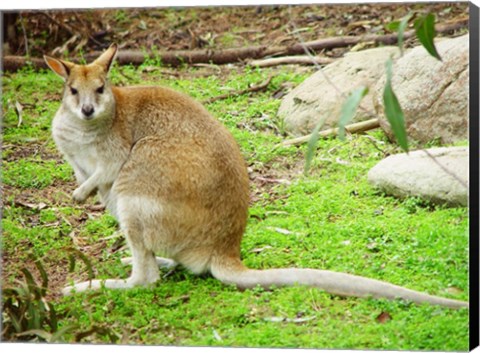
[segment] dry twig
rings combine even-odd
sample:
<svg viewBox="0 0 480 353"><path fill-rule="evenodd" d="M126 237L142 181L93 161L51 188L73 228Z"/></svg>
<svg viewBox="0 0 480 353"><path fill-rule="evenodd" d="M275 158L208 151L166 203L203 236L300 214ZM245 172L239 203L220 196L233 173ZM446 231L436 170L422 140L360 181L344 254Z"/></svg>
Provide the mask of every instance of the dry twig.
<svg viewBox="0 0 480 353"><path fill-rule="evenodd" d="M258 85L252 86L246 89L241 90L227 93L222 95L210 98L203 101L202 102L202 103L207 104L220 100L226 99L233 96L246 94L247 93L262 91L266 89L270 83L272 79L272 76L269 76L266 81Z"/></svg>
<svg viewBox="0 0 480 353"><path fill-rule="evenodd" d="M282 56L284 57L279 57L263 59L259 60L254 60L248 63L252 66L262 67L269 67L274 66L291 64L308 65L326 65L332 63L334 59L324 57L296 56Z"/></svg>
<svg viewBox="0 0 480 353"><path fill-rule="evenodd" d="M361 122L352 124L345 126L345 130L350 133L358 133L363 132L377 128L380 126L379 121L376 117L375 119L371 119L366 121ZM281 146L299 145L309 141L311 137L311 134L284 141L279 145ZM319 137L327 137L339 134L338 133L339 128L329 128L331 129L324 130L319 132Z"/></svg>

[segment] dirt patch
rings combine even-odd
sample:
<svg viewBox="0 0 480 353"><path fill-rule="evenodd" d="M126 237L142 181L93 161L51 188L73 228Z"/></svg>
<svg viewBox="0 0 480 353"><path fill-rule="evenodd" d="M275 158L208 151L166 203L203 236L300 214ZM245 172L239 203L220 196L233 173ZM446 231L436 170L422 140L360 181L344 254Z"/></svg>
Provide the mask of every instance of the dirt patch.
<svg viewBox="0 0 480 353"><path fill-rule="evenodd" d="M70 57L75 57L80 53L85 53L106 48L112 42L118 43L121 49L132 49L183 50L205 48L225 49L257 45L273 46L284 45L336 36L357 36L365 34L382 34L388 32L385 26L392 21L402 18L412 10L422 13L431 12L435 14L439 23L455 20L468 15L468 3L451 3L391 4L331 4L284 6L253 6L173 8L96 10L80 11L22 11L24 34L20 29L20 17L13 13L10 21L17 21L6 41L9 43L8 54L17 55L24 55L27 41L30 55L40 57L44 53L63 55L67 50ZM325 53L333 56L340 55L344 50L334 50Z"/></svg>
<svg viewBox="0 0 480 353"><path fill-rule="evenodd" d="M298 156L294 159L285 157L277 157L267 163L255 164L248 168L251 186L250 205L256 203L260 200L264 200L265 204L270 204L276 200L286 198L287 196L277 191L279 187L288 186L303 173L304 163L304 158L302 152L297 152Z"/></svg>
<svg viewBox="0 0 480 353"><path fill-rule="evenodd" d="M34 158L38 157L42 160L54 160L58 163L63 163L63 159L60 154L51 151L50 149L46 148L45 143L40 144L36 143L25 143L20 144L11 144L2 146L2 160L9 162L15 161L21 159L30 158Z"/></svg>
<svg viewBox="0 0 480 353"><path fill-rule="evenodd" d="M20 269L25 268L30 272L39 286L42 285L40 272L33 261L25 261L19 262L16 253L2 252L2 288L13 286L14 287L19 285L17 281L23 282L23 275L20 275ZM67 271L69 264L67 260L63 259L58 259L51 255L49 258L45 257L41 261L48 278L47 293L45 299L50 300L58 299L61 295L60 289L64 287L67 282Z"/></svg>

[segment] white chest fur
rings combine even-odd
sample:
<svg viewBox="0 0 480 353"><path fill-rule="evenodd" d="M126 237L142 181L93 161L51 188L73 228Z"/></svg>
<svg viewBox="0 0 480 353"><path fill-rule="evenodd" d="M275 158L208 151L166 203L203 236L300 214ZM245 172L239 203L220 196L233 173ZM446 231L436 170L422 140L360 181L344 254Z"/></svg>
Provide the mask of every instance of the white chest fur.
<svg viewBox="0 0 480 353"><path fill-rule="evenodd" d="M77 181L80 185L73 193L74 200L81 202L94 192L98 191L102 201L115 215L115 195L111 195L111 187L117 178L123 164L128 156L128 149L115 134L108 120L84 121L64 113L61 108L55 116L52 126L52 134L57 146L74 170Z"/></svg>
<svg viewBox="0 0 480 353"><path fill-rule="evenodd" d="M93 124L89 126L80 122L76 122L68 116L63 115L59 112L55 117L52 126L52 134L56 145L74 169L78 182L81 184L84 180L92 175L98 167L102 153L99 151L102 138L105 138L105 133Z"/></svg>

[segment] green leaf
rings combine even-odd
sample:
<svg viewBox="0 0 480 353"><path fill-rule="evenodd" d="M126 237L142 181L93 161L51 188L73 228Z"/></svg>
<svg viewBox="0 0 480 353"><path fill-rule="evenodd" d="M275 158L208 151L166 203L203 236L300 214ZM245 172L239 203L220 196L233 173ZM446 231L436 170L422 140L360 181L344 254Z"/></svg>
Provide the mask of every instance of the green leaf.
<svg viewBox="0 0 480 353"><path fill-rule="evenodd" d="M398 21L393 21L387 24L385 27L388 31L394 32L398 31L398 29L400 25L400 21L396 20Z"/></svg>
<svg viewBox="0 0 480 353"><path fill-rule="evenodd" d="M359 104L363 98L368 92L368 87L360 87L353 91L342 106L341 111L338 127L339 128L338 133L340 139L343 140L345 139L345 127L354 117L357 110Z"/></svg>
<svg viewBox="0 0 480 353"><path fill-rule="evenodd" d="M26 268L22 268L21 271L24 274L28 288L28 294L34 294L37 299L40 299L38 298L38 294L36 290L37 289L37 285L30 271Z"/></svg>
<svg viewBox="0 0 480 353"><path fill-rule="evenodd" d="M403 44L404 34L404 33L409 21L412 17L412 12L411 12L401 20L397 29L398 33L398 44L401 54L402 56L404 52Z"/></svg>
<svg viewBox="0 0 480 353"><path fill-rule="evenodd" d="M70 273L74 271L75 269L76 262L76 258L71 252L68 256L69 260L69 271Z"/></svg>
<svg viewBox="0 0 480 353"><path fill-rule="evenodd" d="M404 151L408 152L408 143L406 129L405 124L404 115L398 100L394 92L391 84L392 70L392 59L390 58L386 63L387 75L387 79L385 87L383 97L386 117L389 122L395 136L400 146Z"/></svg>
<svg viewBox="0 0 480 353"><path fill-rule="evenodd" d="M56 311L53 304L51 303L49 303L49 321L48 323L52 331L53 332L57 331L58 327L58 319Z"/></svg>
<svg viewBox="0 0 480 353"><path fill-rule="evenodd" d="M42 280L42 285L41 292L42 296L45 296L47 288L48 288L48 276L40 260L39 259L35 259L34 258L35 264L40 273Z"/></svg>
<svg viewBox="0 0 480 353"><path fill-rule="evenodd" d="M10 314L10 316L9 317L14 328L17 333L24 331L24 330L22 326L22 319L16 316L17 315Z"/></svg>
<svg viewBox="0 0 480 353"><path fill-rule="evenodd" d="M92 264L89 258L79 250L77 249L72 249L71 251L80 258L85 265L87 269L88 275L88 279L91 280L95 277L94 276ZM75 266L74 264L73 267Z"/></svg>
<svg viewBox="0 0 480 353"><path fill-rule="evenodd" d="M71 324L63 327L59 330L54 333L51 337L49 342L60 342L65 341L62 339L65 334L75 330L78 329L78 325L76 324Z"/></svg>
<svg viewBox="0 0 480 353"><path fill-rule="evenodd" d="M304 171L304 175L307 175L308 171L310 168L311 162L313 158L319 136L319 131L324 124L326 119L324 116L316 126L313 131L309 140L307 148L305 164Z"/></svg>
<svg viewBox="0 0 480 353"><path fill-rule="evenodd" d="M434 39L436 35L435 28L435 16L430 13L417 19L414 24L416 35L419 40L424 47L430 55L441 61L443 61L438 53L434 44Z"/></svg>
<svg viewBox="0 0 480 353"><path fill-rule="evenodd" d="M42 339L47 342L50 342L51 340L52 334L51 334L44 330L40 329L33 329L17 334L16 336L20 337L25 336L36 336Z"/></svg>

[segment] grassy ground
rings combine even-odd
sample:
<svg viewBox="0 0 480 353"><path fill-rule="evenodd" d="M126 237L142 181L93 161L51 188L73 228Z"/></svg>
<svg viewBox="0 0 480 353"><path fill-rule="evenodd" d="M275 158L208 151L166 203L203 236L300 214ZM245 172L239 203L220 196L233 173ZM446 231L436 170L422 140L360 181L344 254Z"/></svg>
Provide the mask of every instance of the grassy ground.
<svg viewBox="0 0 480 353"><path fill-rule="evenodd" d="M61 335L60 340L68 342L107 342L163 345L330 348L346 349L468 350L468 311L381 300L342 298L313 289L285 288L268 291L257 289L240 292L209 277L197 277L180 268L166 275L154 288L86 293L65 298L59 297L59 289L72 280L87 280L89 268L79 260L71 273L69 266L72 249L80 250L91 262L95 278L127 277L130 269L121 265L120 260L128 251L113 218L96 207L93 201L83 206L73 205L71 194L75 187L72 171L57 152L50 136L50 122L59 104L62 82L51 72L34 73L24 69L21 73L5 75L3 82L3 244L2 286L14 286L26 267L39 279L31 255L41 259L49 279L46 299L60 312L58 327L75 323L78 327ZM272 83L266 92L234 97L208 104L208 109L228 127L240 145L250 170L252 202L249 221L242 248L243 260L251 268L306 267L343 271L384 280L434 294L468 300L468 214L466 208L444 208L427 205L415 199L399 200L379 194L365 181L368 170L386 155L397 151L379 130L340 141L336 139L320 140L310 175L303 176L305 147L276 148L284 138L282 122L275 116L280 100L273 98L290 83L297 84L307 77L310 69L281 68L265 70L234 67L202 67L174 70L156 67L152 61L139 68L114 67L112 81L120 85L140 83L168 85L202 100L258 83L273 75ZM17 101L23 108L21 124L14 108ZM90 330L92 334L74 335Z"/></svg>

